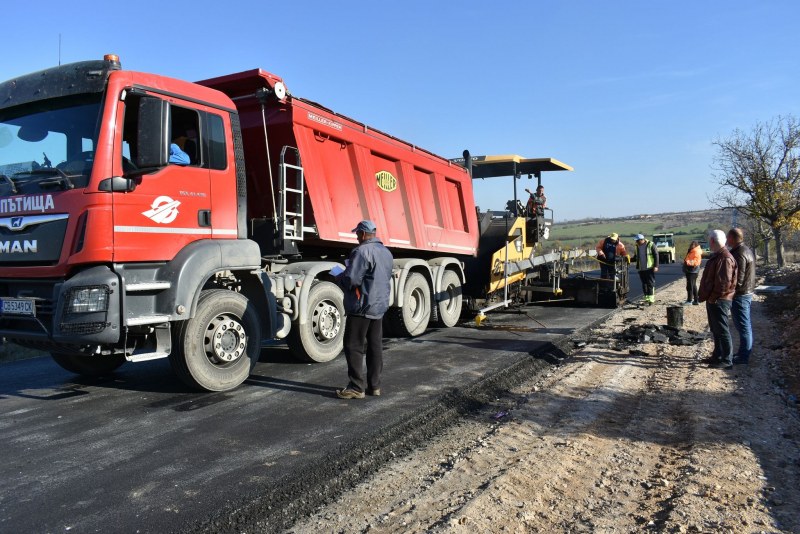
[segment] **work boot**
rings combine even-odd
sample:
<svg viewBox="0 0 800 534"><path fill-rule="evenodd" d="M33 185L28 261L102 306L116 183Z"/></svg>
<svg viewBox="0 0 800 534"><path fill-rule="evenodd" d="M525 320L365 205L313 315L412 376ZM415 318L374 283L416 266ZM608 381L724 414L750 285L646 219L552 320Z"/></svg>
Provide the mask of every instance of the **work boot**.
<svg viewBox="0 0 800 534"><path fill-rule="evenodd" d="M381 392L380 388L368 388L366 392L368 394L366 395L375 396L380 396Z"/></svg>
<svg viewBox="0 0 800 534"><path fill-rule="evenodd" d="M352 389L349 386L341 390L337 390L336 393L337 397L344 399L363 399L365 396L364 392L359 391Z"/></svg>

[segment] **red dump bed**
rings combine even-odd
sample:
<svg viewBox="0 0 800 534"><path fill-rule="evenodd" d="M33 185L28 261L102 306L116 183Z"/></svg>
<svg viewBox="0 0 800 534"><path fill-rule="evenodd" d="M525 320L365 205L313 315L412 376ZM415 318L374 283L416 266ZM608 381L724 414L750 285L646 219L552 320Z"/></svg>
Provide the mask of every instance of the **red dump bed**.
<svg viewBox="0 0 800 534"><path fill-rule="evenodd" d="M471 179L464 168L445 159L336 113L310 101L288 95L283 101L267 97L264 113L255 93L260 89L273 87L281 79L260 69L203 81L198 83L223 91L234 100L240 115L248 180L248 214L250 218L271 217L273 213L268 169L271 163L274 188L279 189L278 160L283 146L298 147L305 176L305 226L316 228L317 235L305 235L304 244L318 246L334 246L356 242L352 229L360 219L371 219L377 224L379 236L388 247L425 252L429 255L474 255L477 249L478 231ZM262 117L266 117L268 142L265 138ZM268 143L270 160L264 148Z"/></svg>

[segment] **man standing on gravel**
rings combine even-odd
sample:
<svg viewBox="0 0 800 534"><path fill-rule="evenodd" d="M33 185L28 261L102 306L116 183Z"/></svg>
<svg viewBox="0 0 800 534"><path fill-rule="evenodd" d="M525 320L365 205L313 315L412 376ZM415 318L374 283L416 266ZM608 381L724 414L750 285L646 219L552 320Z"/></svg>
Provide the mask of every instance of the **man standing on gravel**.
<svg viewBox="0 0 800 534"><path fill-rule="evenodd" d="M702 275L698 295L699 301L706 303L708 322L714 341L714 351L709 361L711 368L726 369L731 369L733 364L732 342L728 318L736 288L737 274L737 264L733 257L726 247L726 237L724 232L720 230L709 231L709 246L712 254L706 265Z"/></svg>
<svg viewBox="0 0 800 534"><path fill-rule="evenodd" d="M343 389L337 391L337 397L344 399L363 399L366 393L375 396L380 396L381 375L383 363L382 356L382 319L389 306L390 288L393 265L393 258L390 252L376 236L376 226L371 220L363 220L352 230L356 235L359 245L351 251L345 270L336 276L336 281L344 293L344 306L347 317L344 335L344 350L348 368L348 385ZM366 356L366 377L363 371Z"/></svg>
<svg viewBox="0 0 800 534"><path fill-rule="evenodd" d="M644 297L644 302L652 306L655 302L655 273L659 268L659 260L657 251L654 244L645 238L643 234L637 234L634 238L635 240L634 257L631 261L635 263L642 285Z"/></svg>
<svg viewBox="0 0 800 534"><path fill-rule="evenodd" d="M743 244L743 231L739 228L732 228L727 235L730 251L737 265L737 278L735 295L732 302L731 315L739 335L740 341L738 351L732 363L748 365L753 345L753 338L750 309L756 281L755 270L755 257L751 249Z"/></svg>

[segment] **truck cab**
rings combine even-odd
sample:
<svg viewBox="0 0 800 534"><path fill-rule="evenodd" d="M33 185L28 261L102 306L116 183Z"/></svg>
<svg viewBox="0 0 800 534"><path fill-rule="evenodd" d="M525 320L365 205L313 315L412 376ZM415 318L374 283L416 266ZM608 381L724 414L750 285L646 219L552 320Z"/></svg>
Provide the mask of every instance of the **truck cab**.
<svg viewBox="0 0 800 534"><path fill-rule="evenodd" d="M243 201L243 164L237 164L234 138L235 106L224 94L198 85L149 74L122 71L117 56L106 56L103 60L74 63L23 76L0 84L0 334L9 341L50 352L62 367L81 374L106 374L125 362L172 356L177 371L191 384L209 390L228 389L245 379L260 352L262 327L269 332L269 314L244 313L245 304L228 294L215 316L231 319L223 332L221 319L206 324L221 344L207 347L199 367L183 358L190 349L179 332L211 302L221 298L203 293L259 280L252 272L261 266L258 246L246 238L246 225L237 208ZM178 165L169 162L173 143L189 154L188 164Z"/></svg>

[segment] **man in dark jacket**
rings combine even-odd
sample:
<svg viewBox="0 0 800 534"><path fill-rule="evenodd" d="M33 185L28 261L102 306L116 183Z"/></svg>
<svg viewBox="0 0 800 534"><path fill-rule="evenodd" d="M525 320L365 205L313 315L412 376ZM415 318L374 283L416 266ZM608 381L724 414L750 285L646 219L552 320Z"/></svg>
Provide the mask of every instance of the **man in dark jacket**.
<svg viewBox="0 0 800 534"><path fill-rule="evenodd" d="M753 345L753 337L750 313L751 304L756 282L755 267L755 255L743 242L743 231L739 228L733 228L728 232L727 236L731 254L737 265L737 279L735 295L732 302L731 315L739 334L739 348L733 361L737 364L748 364Z"/></svg>
<svg viewBox="0 0 800 534"><path fill-rule="evenodd" d="M709 244L712 254L706 265L702 275L698 295L699 301L706 303L708 322L714 341L714 350L709 362L712 368L731 369L733 365L733 357L732 344L728 316L736 288L737 272L736 262L725 246L726 242L725 232L719 230L714 230L709 233Z"/></svg>
<svg viewBox="0 0 800 534"><path fill-rule="evenodd" d="M344 351L347 362L349 383L343 390L337 390L337 396L344 399L363 399L366 393L376 396L380 395L381 376L383 363L382 358L382 319L389 306L393 258L391 253L376 236L376 226L372 221L363 220L352 231L356 234L359 244L350 254L346 269L335 278L344 293L344 306L347 317L344 335ZM363 370L366 355L366 378Z"/></svg>

